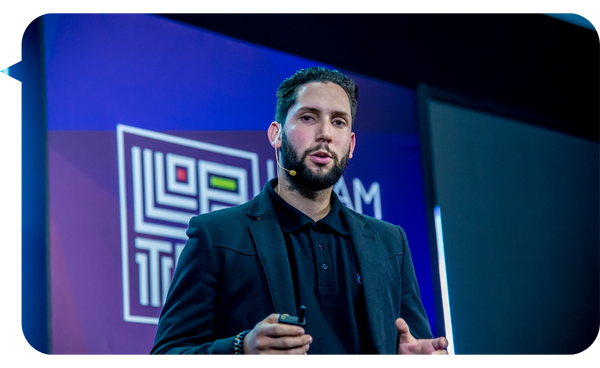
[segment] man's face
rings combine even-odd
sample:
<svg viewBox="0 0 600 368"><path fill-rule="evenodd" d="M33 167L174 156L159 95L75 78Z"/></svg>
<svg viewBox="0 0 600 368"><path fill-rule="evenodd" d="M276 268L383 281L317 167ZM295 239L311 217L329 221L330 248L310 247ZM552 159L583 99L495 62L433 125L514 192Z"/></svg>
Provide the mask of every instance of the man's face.
<svg viewBox="0 0 600 368"><path fill-rule="evenodd" d="M285 167L298 173L295 177L287 176L293 182L311 190L319 190L327 188L335 184L342 174L346 166L348 159L352 157L355 144L355 137L351 130L352 119L349 100L343 89L334 83L323 83L313 82L300 87L296 97L296 102L288 111L282 139L282 156Z"/></svg>
<svg viewBox="0 0 600 368"><path fill-rule="evenodd" d="M305 163L307 159L314 151L314 149L308 149L303 152L301 156L295 151L293 146L289 142L285 133L282 138L282 157L285 167L289 170L294 170L298 173L293 177L286 173L292 182L298 184L307 189L314 191L325 189L335 184L339 179L343 173L347 164L349 157L349 150L340 160L337 154L330 152L331 158L334 166L328 171L312 172ZM321 146L315 149L321 150Z"/></svg>

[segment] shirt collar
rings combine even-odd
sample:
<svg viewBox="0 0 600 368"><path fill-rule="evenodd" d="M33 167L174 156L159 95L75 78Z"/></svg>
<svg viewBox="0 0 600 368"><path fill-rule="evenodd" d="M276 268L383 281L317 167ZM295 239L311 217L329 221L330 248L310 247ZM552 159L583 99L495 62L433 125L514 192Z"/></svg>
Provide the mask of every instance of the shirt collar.
<svg viewBox="0 0 600 368"><path fill-rule="evenodd" d="M297 230L308 224L315 223L311 218L288 203L274 191L277 184L277 180L273 179L267 186L275 210L280 224L283 230L287 232L292 232ZM347 237L349 233L343 220L340 211L342 204L336 194L332 190L331 203L331 208L328 214L322 219L318 223L326 225L336 232Z"/></svg>

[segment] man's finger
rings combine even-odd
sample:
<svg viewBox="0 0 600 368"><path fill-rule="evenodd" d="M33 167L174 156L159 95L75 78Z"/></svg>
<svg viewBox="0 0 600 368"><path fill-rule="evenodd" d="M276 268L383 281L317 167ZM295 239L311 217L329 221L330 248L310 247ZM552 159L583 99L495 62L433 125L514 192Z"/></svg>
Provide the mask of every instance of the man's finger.
<svg viewBox="0 0 600 368"><path fill-rule="evenodd" d="M261 322L272 323L277 323L279 319L280 315L281 314L277 314L273 313L274 314L271 314Z"/></svg>
<svg viewBox="0 0 600 368"><path fill-rule="evenodd" d="M298 326L290 325L283 323L279 323L279 314L274 313L269 316L262 321L264 324L261 329L263 335L272 337L287 336L293 336L300 335L304 334L304 329Z"/></svg>
<svg viewBox="0 0 600 368"><path fill-rule="evenodd" d="M398 318L396 321L396 327L399 334L400 339L400 343L408 343L412 342L416 340L410 333L410 332L409 328L407 324L402 318Z"/></svg>
<svg viewBox="0 0 600 368"><path fill-rule="evenodd" d="M312 342L312 337L306 334L299 336L288 336L276 338L271 339L271 345L270 343L271 348L277 349L281 349L286 350L299 348L308 345Z"/></svg>
<svg viewBox="0 0 600 368"><path fill-rule="evenodd" d="M448 347L448 342L446 338L444 337L440 337L435 339L432 341L433 348L436 350L440 350L445 349Z"/></svg>
<svg viewBox="0 0 600 368"><path fill-rule="evenodd" d="M271 337L292 336L302 335L305 332L303 328L298 326L279 323L274 324L270 324L264 328L264 334Z"/></svg>

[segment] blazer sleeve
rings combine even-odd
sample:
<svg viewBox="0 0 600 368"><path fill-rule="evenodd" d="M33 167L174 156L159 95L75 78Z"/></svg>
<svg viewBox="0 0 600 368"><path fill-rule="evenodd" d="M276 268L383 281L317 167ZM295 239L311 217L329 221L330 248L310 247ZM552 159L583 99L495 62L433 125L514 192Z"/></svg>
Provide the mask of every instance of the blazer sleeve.
<svg viewBox="0 0 600 368"><path fill-rule="evenodd" d="M406 322L409 327L411 334L418 339L429 339L433 338L426 313L421 301L420 292L406 235L402 228L397 226L400 233L404 250L404 254L401 272L402 287L401 304L401 316Z"/></svg>
<svg viewBox="0 0 600 368"><path fill-rule="evenodd" d="M168 294L166 301L160 316L154 346L150 354L233 354L233 350L235 336L222 339L215 339L215 322L218 317L221 283L219 273L219 267L208 230L198 217L194 217L190 222L187 234L189 238L180 256Z"/></svg>

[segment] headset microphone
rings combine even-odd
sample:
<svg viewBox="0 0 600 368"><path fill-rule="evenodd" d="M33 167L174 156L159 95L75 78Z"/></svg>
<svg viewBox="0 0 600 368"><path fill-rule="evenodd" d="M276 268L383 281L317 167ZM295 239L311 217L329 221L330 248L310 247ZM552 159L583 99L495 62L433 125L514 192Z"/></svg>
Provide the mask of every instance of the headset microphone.
<svg viewBox="0 0 600 368"><path fill-rule="evenodd" d="M275 149L277 165L282 169L288 172L292 177L296 175L296 171L294 170L289 170L281 166L278 159L278 151L276 147Z"/></svg>
<svg viewBox="0 0 600 368"><path fill-rule="evenodd" d="M286 171L290 174L291 177L296 176L296 171L294 170L289 170L280 165L278 158L278 151L276 147L275 146L275 151L277 164L280 168ZM276 138L273 143L274 145L280 135L282 130L280 129Z"/></svg>

